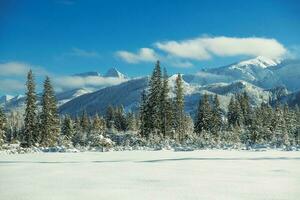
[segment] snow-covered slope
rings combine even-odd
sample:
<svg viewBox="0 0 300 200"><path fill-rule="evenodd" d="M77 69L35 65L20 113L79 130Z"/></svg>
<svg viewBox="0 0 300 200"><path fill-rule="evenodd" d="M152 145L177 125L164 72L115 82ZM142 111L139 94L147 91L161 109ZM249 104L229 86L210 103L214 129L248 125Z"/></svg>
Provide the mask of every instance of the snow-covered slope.
<svg viewBox="0 0 300 200"><path fill-rule="evenodd" d="M115 68L110 68L106 73L104 76L105 77L109 77L122 78L126 78L126 76L120 72Z"/></svg>
<svg viewBox="0 0 300 200"><path fill-rule="evenodd" d="M81 96L70 101L64 104L58 109L61 114L70 114L74 116L81 113L85 111L91 115L93 115L96 113L104 113L109 105L120 106L118 105L123 105L125 109L130 110L128 109L136 110L138 107L140 99L140 95L143 89L147 88L148 81L148 77L143 78L133 79L115 86L108 87L104 88L92 93Z"/></svg>
<svg viewBox="0 0 300 200"><path fill-rule="evenodd" d="M57 102L58 102L58 106L60 106L69 101L75 98L85 94L90 93L93 91L85 88L79 88L81 89L76 89L59 93L56 94ZM5 112L16 111L23 113L25 109L25 99L24 95L19 95L10 99L3 105ZM40 102L41 98L41 94L38 94L37 97L38 103Z"/></svg>
<svg viewBox="0 0 300 200"><path fill-rule="evenodd" d="M202 70L194 74L183 74L184 87L186 94L186 110L189 112L194 112L199 100L204 93L213 94L219 94L223 108L227 106L229 100L232 95L245 91L250 95L252 105L256 105L269 100L269 96L273 100L277 98L283 99L287 102L292 102L293 106L297 102L289 99L298 99L294 96L290 95L288 91L295 92L300 90L300 60L284 60L282 61L270 59L261 56L253 59L243 61L222 67L211 69ZM109 104L116 105L122 105L127 109L136 109L139 103L140 97L140 92L147 87L147 82L148 78L143 78L127 79L125 75L121 73L115 68L111 68L102 76L96 72L88 72L74 75L85 77L94 76L98 76L102 78L119 78L126 81L120 84L103 88L99 88L95 93L87 89L78 89L64 92L57 95L61 113L77 114L85 110L92 114L99 112L103 113L106 108ZM5 101L5 109L24 108L24 98L15 98ZM169 77L169 82L171 89L171 97L174 89L176 74ZM3 101L11 97L3 97Z"/></svg>
<svg viewBox="0 0 300 200"><path fill-rule="evenodd" d="M14 96L10 95L4 95L0 97L0 105L3 105L10 101Z"/></svg>

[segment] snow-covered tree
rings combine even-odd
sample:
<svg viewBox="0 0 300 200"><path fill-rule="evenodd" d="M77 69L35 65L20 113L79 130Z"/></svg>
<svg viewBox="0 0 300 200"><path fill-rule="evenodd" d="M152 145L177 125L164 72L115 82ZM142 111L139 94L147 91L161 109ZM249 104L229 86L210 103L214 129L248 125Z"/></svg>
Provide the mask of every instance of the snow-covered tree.
<svg viewBox="0 0 300 200"><path fill-rule="evenodd" d="M140 122L140 131L139 131L141 136L147 138L149 138L149 133L150 133L149 129L149 125L148 118L149 120L147 109L147 95L145 90L143 90L141 96L141 101L139 110Z"/></svg>
<svg viewBox="0 0 300 200"><path fill-rule="evenodd" d="M197 111L194 130L199 136L203 131L209 132L211 128L212 118L212 111L210 103L208 94L204 94L202 98L200 99Z"/></svg>
<svg viewBox="0 0 300 200"><path fill-rule="evenodd" d="M59 117L58 115L57 108L57 104L54 91L49 77L47 76L44 82L44 88L42 98L42 108L40 129L41 135L41 145L44 146L54 146L58 143L57 142L60 131Z"/></svg>
<svg viewBox="0 0 300 200"><path fill-rule="evenodd" d="M1 145L5 142L5 138L6 130L7 120L5 115L1 107L0 108L0 146L3 146Z"/></svg>
<svg viewBox="0 0 300 200"><path fill-rule="evenodd" d="M37 108L36 101L37 103L35 88L34 76L32 70L28 71L26 87L27 88L26 95L26 99L25 103L26 105L25 112L24 127L24 131L22 137L22 141L21 145L25 147L29 147L33 145L37 142L38 142L40 138L38 129L37 124L38 126L37 113Z"/></svg>
<svg viewBox="0 0 300 200"><path fill-rule="evenodd" d="M217 137L219 136L219 132L220 132L223 126L223 116L222 109L221 109L219 100L218 95L215 95L213 100L212 111L212 117L211 122L212 126L211 130L213 134Z"/></svg>
<svg viewBox="0 0 300 200"><path fill-rule="evenodd" d="M105 117L107 128L110 129L114 128L114 122L115 116L114 117L115 113L114 115L114 109L112 105L109 105L106 110Z"/></svg>
<svg viewBox="0 0 300 200"><path fill-rule="evenodd" d="M186 131L184 129L184 119L185 115L184 108L184 93L183 82L181 74L178 74L176 78L175 85L175 89L174 108L174 126L176 135L178 135L179 142L180 141L184 138L184 136Z"/></svg>
<svg viewBox="0 0 300 200"><path fill-rule="evenodd" d="M161 132L164 138L167 136L171 136L170 135L172 131L173 121L173 115L172 102L169 96L169 90L170 92L168 81L168 75L166 69L167 68L164 68L162 86L160 104L161 108L160 109Z"/></svg>
<svg viewBox="0 0 300 200"><path fill-rule="evenodd" d="M73 121L69 115L66 115L63 120L61 131L62 135L64 136L66 140L71 140L72 136L73 138L74 132L74 125Z"/></svg>
<svg viewBox="0 0 300 200"><path fill-rule="evenodd" d="M161 116L160 118L161 111L160 113L161 104L160 106L161 101L162 81L161 76L162 78L161 71L160 63L161 62L157 61L151 77L150 79L149 86L149 91L147 105L147 119L144 119L148 121L149 125L149 129L151 130L151 134L159 135L161 134L160 129L161 131Z"/></svg>

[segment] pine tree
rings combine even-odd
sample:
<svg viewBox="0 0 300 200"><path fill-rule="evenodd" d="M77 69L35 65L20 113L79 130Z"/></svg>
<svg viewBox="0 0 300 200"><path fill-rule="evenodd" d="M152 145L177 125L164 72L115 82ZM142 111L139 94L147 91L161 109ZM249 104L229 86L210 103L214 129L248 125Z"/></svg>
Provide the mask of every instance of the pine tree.
<svg viewBox="0 0 300 200"><path fill-rule="evenodd" d="M98 132L100 134L104 134L105 128L106 130L106 124L104 119L97 114L96 114L93 120L92 129L94 131Z"/></svg>
<svg viewBox="0 0 300 200"><path fill-rule="evenodd" d="M85 135L83 130L82 129L81 123L81 119L78 115L75 119L74 128L75 132L73 137L72 138L72 142L74 146L75 146L79 145L84 146L86 141L86 135Z"/></svg>
<svg viewBox="0 0 300 200"><path fill-rule="evenodd" d="M209 100L209 96L206 94L205 93L202 99L200 99L197 111L196 119L195 124L195 129L194 127L195 132L199 135L204 131L209 132L211 128L212 112L212 111Z"/></svg>
<svg viewBox="0 0 300 200"><path fill-rule="evenodd" d="M81 116L80 123L82 130L83 131L87 134L89 132L90 128L90 121L86 111L84 110Z"/></svg>
<svg viewBox="0 0 300 200"><path fill-rule="evenodd" d="M287 142L286 139L287 132L284 117L283 111L280 105L278 104L276 104L274 114L272 120L272 132L273 136L272 139L272 143L277 146L280 146Z"/></svg>
<svg viewBox="0 0 300 200"><path fill-rule="evenodd" d="M246 91L244 91L242 95L238 95L238 99L242 115L243 120L243 124L246 126L250 125L251 123L252 116L250 115L252 115L252 111L251 110L249 97Z"/></svg>
<svg viewBox="0 0 300 200"><path fill-rule="evenodd" d="M114 122L115 128L119 131L126 131L127 129L127 124L124 108L121 104L121 106L117 107L114 112Z"/></svg>
<svg viewBox="0 0 300 200"><path fill-rule="evenodd" d="M30 147L40 140L37 124L37 111L35 87L34 76L32 70L28 71L26 87L27 87L26 98L26 103L24 125L24 130L22 138L22 143L20 144L24 147Z"/></svg>
<svg viewBox="0 0 300 200"><path fill-rule="evenodd" d="M220 103L219 100L218 95L215 95L214 97L212 109L212 118L211 122L212 126L212 131L214 134L214 135L218 136L218 134L221 130L222 126L223 126L222 111L220 107Z"/></svg>
<svg viewBox="0 0 300 200"><path fill-rule="evenodd" d="M160 110L161 106L160 103L162 86L161 81L161 70L160 63L158 60L153 71L149 84L149 92L146 111L147 109L147 119L144 120L147 120L149 124L149 128L154 137L159 136L161 135L160 130L161 126L160 117Z"/></svg>
<svg viewBox="0 0 300 200"><path fill-rule="evenodd" d="M102 143L101 143L105 130L105 121L102 117L101 119L98 114L96 114L93 119L93 123L92 124L91 129L88 136L88 144L92 147L100 147Z"/></svg>
<svg viewBox="0 0 300 200"><path fill-rule="evenodd" d="M184 110L184 93L183 82L181 74L178 74L176 79L175 86L175 91L174 108L173 106L174 112L174 122L175 132L178 136L179 141L181 141L184 137L185 132L183 124L184 122L185 113Z"/></svg>
<svg viewBox="0 0 300 200"><path fill-rule="evenodd" d="M164 138L171 133L172 129L172 121L173 115L172 110L172 104L171 100L169 96L169 92L168 75L165 67L164 69L163 78L161 95L161 99L160 106L161 106L160 110L161 132L164 137Z"/></svg>
<svg viewBox="0 0 300 200"><path fill-rule="evenodd" d="M285 104L283 113L286 127L286 131L284 137L284 143L286 146L295 144L295 138L294 136L296 132L296 128L297 122L295 121L297 121L295 112L289 109L288 104Z"/></svg>
<svg viewBox="0 0 300 200"><path fill-rule="evenodd" d="M137 126L136 128L136 117L134 113L132 112L128 112L126 115L126 122L127 130L131 130L132 131L136 130Z"/></svg>
<svg viewBox="0 0 300 200"><path fill-rule="evenodd" d="M149 124L148 119L150 118L146 115L148 114L147 109L147 95L145 90L143 90L141 94L141 100L139 112L140 114L140 134L142 137L149 138L149 132L150 134L149 128Z"/></svg>
<svg viewBox="0 0 300 200"><path fill-rule="evenodd" d="M72 136L73 138L74 132L74 125L72 120L70 116L69 115L65 116L65 117L63 121L62 128L62 134L66 139L67 140L71 140Z"/></svg>
<svg viewBox="0 0 300 200"><path fill-rule="evenodd" d="M59 119L59 117L57 111L57 105L54 91L51 84L50 78L47 76L44 82L44 89L42 97L42 103L41 124L41 145L44 146L53 146L57 144L57 140L60 132Z"/></svg>
<svg viewBox="0 0 300 200"><path fill-rule="evenodd" d="M228 123L229 127L241 127L243 123L243 115L241 110L239 101L233 97L232 97L228 106L228 111L227 115Z"/></svg>
<svg viewBox="0 0 300 200"><path fill-rule="evenodd" d="M296 125L297 123L296 128L295 137L294 135L295 139L295 144L299 145L300 143L300 110L298 106L297 104L295 107Z"/></svg>
<svg viewBox="0 0 300 200"><path fill-rule="evenodd" d="M7 121L6 117L1 107L0 108L0 147L2 146L5 140L6 129Z"/></svg>
<svg viewBox="0 0 300 200"><path fill-rule="evenodd" d="M110 129L115 128L114 125L115 116L114 109L112 105L109 105L106 110L105 118L107 127L108 128Z"/></svg>

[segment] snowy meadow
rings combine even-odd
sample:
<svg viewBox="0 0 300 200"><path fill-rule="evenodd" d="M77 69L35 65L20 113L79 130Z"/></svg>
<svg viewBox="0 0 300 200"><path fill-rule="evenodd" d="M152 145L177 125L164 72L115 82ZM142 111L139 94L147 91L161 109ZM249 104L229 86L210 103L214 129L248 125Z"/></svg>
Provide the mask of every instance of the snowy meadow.
<svg viewBox="0 0 300 200"><path fill-rule="evenodd" d="M211 199L249 199L254 200L263 199L278 200L289 200L300 199L300 153L296 151L280 151L272 150L259 152L255 151L219 150L206 150L182 152L163 151L129 151L66 153L47 153L25 154L0 154L0 189L1 199L35 200L90 199Z"/></svg>

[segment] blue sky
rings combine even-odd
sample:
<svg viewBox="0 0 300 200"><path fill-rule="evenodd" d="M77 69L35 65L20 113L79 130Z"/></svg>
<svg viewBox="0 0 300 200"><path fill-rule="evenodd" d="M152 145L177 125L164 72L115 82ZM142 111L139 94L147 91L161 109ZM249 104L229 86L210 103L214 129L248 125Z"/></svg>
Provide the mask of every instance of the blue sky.
<svg viewBox="0 0 300 200"><path fill-rule="evenodd" d="M300 1L282 0L223 1L163 0L147 0L143 1L133 0L122 1L118 0L97 1L87 0L29 0L25 1L9 0L0 2L0 69L6 69L0 72L0 93L18 93L22 90L21 77L22 73L12 72L13 67L25 71L20 65L24 65L37 71L37 76L48 74L55 77L78 73L86 71L97 71L103 74L109 67L115 67L129 76L142 76L150 73L156 59L160 59L163 66L166 66L170 74L175 73L194 73L203 68L222 66L232 62L261 55L277 58L298 56L300 45ZM9 88L2 86L13 83L20 86Z"/></svg>

